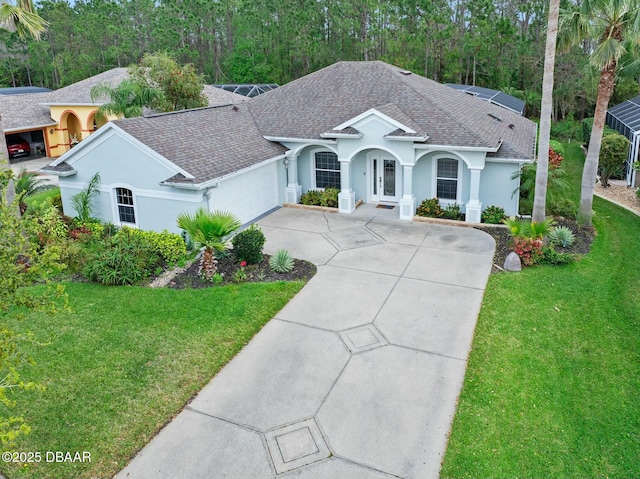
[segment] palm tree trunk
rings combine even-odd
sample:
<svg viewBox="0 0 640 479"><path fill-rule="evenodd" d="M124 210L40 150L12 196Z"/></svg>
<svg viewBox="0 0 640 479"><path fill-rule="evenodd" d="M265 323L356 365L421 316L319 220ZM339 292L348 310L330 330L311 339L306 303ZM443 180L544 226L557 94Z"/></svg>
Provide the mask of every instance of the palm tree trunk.
<svg viewBox="0 0 640 479"><path fill-rule="evenodd" d="M597 176L599 157L607 110L609 101L614 89L615 73L617 62L611 61L601 72L601 76L599 81L593 125L587 155L585 161L582 178L581 189L581 195L578 219L580 223L586 226L592 226L592 208Z"/></svg>
<svg viewBox="0 0 640 479"><path fill-rule="evenodd" d="M551 0L549 13L546 44L542 95L538 154L534 202L532 217L533 222L540 223L545 220L546 210L546 201L548 174L548 168L551 120L553 103L553 90L556 44L558 30L559 0Z"/></svg>
<svg viewBox="0 0 640 479"><path fill-rule="evenodd" d="M207 281L211 281L217 270L216 265L217 261L214 254L213 249L209 247L205 247L201 261L201 265L200 265L202 277Z"/></svg>

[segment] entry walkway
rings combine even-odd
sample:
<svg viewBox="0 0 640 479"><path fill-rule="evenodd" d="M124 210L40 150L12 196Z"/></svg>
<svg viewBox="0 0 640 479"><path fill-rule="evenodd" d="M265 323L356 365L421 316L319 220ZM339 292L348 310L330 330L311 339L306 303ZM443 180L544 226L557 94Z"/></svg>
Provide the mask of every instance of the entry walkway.
<svg viewBox="0 0 640 479"><path fill-rule="evenodd" d="M492 261L495 243L488 234L469 228L403 222L387 218L393 210L374 217L375 209L363 209L353 216L282 208L258 222L267 236L266 254L285 247L295 256L318 264L318 273L197 396L116 478L201 478L255 479L282 478L329 479L437 478L464 375L476 321Z"/></svg>

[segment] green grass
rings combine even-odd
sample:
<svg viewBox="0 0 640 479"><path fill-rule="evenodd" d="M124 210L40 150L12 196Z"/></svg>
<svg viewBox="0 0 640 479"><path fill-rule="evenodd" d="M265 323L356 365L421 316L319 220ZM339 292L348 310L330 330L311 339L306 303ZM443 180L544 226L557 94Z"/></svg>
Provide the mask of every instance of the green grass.
<svg viewBox="0 0 640 479"><path fill-rule="evenodd" d="M590 478L608 477L621 478L640 477L640 269L640 217L596 197L594 224L598 233L590 253L574 264L562 267L535 267L516 274L498 274L490 278L482 306L464 385L441 475L445 478L513 478L517 477ZM581 176L581 157L569 155L566 167L574 182ZM571 195L580 194L574 184Z"/></svg>
<svg viewBox="0 0 640 479"><path fill-rule="evenodd" d="M56 188L49 189L24 198L24 201L27 206L31 206L32 204L36 204L40 203L49 198L52 198L60 194L60 190L57 186Z"/></svg>
<svg viewBox="0 0 640 479"><path fill-rule="evenodd" d="M21 392L16 398L19 402L17 410L32 427L32 432L17 443L16 451L91 451L91 464L32 464L27 467L0 464L0 470L11 478L67 478L110 477L122 468L135 453L201 389L302 286L302 282L280 283L254 283L195 290L152 289L139 287L105 287L87 284L67 284L72 313L55 315L31 314L23 321L10 324L14 329L30 329L44 346L30 346L28 351L37 364L22 371L24 379L34 380L47 387L44 392Z"/></svg>

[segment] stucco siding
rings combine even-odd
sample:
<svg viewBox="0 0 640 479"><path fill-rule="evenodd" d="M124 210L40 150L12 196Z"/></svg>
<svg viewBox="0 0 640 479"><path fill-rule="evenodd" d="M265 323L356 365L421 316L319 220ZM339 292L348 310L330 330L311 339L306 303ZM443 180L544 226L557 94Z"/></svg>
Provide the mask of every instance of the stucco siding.
<svg viewBox="0 0 640 479"><path fill-rule="evenodd" d="M86 185L95 172L100 171L101 184L109 184L119 182L127 182L140 189L157 189L159 183L175 175L178 171L150 156L147 151L115 134L111 134L92 145L92 148L85 150L69 162L77 171L76 175L69 177L70 181Z"/></svg>
<svg viewBox="0 0 640 479"><path fill-rule="evenodd" d="M367 201L367 178L366 173L367 167L366 156L364 152L361 152L353 158L351 166L352 188L355 193L355 197L356 201L360 200Z"/></svg>
<svg viewBox="0 0 640 479"><path fill-rule="evenodd" d="M485 167L481 174L480 195L484 210L487 206L495 205L504 208L507 216L513 216L517 214L517 193L513 193L518 185L518 181L510 178L514 173L518 171L520 165L513 163L507 163L487 162Z"/></svg>
<svg viewBox="0 0 640 479"><path fill-rule="evenodd" d="M278 180L278 162L274 162L243 172L228 179L222 179L219 186L210 190L209 206L211 210L221 210L230 211L240 219L243 224L247 223L279 205Z"/></svg>
<svg viewBox="0 0 640 479"><path fill-rule="evenodd" d="M416 199L416 205L418 205L425 199L433 198L435 194L432 190L432 182L433 160L428 156L419 159L413 169L413 193Z"/></svg>

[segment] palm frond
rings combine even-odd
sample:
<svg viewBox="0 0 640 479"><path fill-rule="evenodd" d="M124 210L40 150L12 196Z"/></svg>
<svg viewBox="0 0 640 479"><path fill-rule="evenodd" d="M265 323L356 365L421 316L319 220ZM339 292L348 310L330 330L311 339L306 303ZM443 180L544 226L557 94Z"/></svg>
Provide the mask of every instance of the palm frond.
<svg viewBox="0 0 640 479"><path fill-rule="evenodd" d="M0 7L0 27L7 29L11 31L16 31L21 38L30 36L39 41L41 35L46 29L48 22L35 13L35 9L31 1L21 0L17 6L7 3L3 3Z"/></svg>

